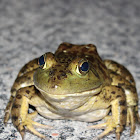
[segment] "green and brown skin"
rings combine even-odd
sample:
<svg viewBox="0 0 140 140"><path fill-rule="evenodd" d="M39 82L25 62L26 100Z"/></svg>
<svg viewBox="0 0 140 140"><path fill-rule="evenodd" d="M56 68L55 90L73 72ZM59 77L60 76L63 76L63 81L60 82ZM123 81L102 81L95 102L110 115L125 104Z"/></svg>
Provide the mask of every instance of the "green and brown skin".
<svg viewBox="0 0 140 140"><path fill-rule="evenodd" d="M104 118L106 122L98 125L90 126L90 128L105 128L104 132L97 137L102 138L110 132L115 130L117 139L120 140L120 135L126 125L128 126L131 125L131 130L130 135L134 134L135 130L135 125L138 120L140 123L140 118L138 114L138 97L135 85L135 81L129 71L123 66L111 60L102 60L98 54L95 46L91 44L83 45L77 45L66 43L61 43L55 54L49 53L44 54L45 64L39 68L38 59L35 59L26 64L20 71L15 82L12 87L11 92L11 97L5 111L5 116L4 121L6 125L11 113L13 123L23 137L26 129L38 136L45 139L45 137L34 129L34 126L45 128L50 128L52 127L35 122L32 120L38 113L47 118L54 119L64 119L84 121L89 122L93 122ZM89 70L85 72L80 70L80 67L84 61L89 63ZM36 111L28 115L29 104L35 107ZM111 115L108 115L109 111L111 111Z"/></svg>

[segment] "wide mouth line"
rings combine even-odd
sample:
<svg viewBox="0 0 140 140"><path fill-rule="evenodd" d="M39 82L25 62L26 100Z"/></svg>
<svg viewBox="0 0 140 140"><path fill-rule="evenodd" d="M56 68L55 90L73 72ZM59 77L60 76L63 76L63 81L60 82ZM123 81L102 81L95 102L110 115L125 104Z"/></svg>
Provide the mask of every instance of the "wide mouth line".
<svg viewBox="0 0 140 140"><path fill-rule="evenodd" d="M66 96L64 97L69 96L83 96L90 95L88 94L94 95L100 92L102 88L102 84L100 84L100 85L90 90L88 90L81 92L83 91L69 94L49 94L51 93L44 91L46 90L41 89L37 86L35 84L35 86L39 91L47 94L48 95L53 97L58 96Z"/></svg>

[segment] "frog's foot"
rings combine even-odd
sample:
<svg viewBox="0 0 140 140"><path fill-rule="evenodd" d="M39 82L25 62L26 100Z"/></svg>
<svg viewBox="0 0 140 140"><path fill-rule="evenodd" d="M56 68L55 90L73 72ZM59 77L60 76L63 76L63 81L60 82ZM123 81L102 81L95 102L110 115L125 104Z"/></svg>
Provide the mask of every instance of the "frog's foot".
<svg viewBox="0 0 140 140"><path fill-rule="evenodd" d="M32 120L37 114L36 110L35 112L32 113L27 115L26 119L19 124L18 129L22 137L23 140L24 136L25 130L27 130L32 133L43 139L47 140L45 136L41 134L37 131L36 130L34 127L35 126L36 127L43 128L52 129L53 127L46 125L41 124Z"/></svg>
<svg viewBox="0 0 140 140"><path fill-rule="evenodd" d="M140 125L140 118L138 112L138 107L136 106L137 107L131 106L132 107L128 107L127 110L127 117L126 126L132 125L131 126L130 136L132 136L134 133L136 128L135 123L136 125L136 120Z"/></svg>
<svg viewBox="0 0 140 140"><path fill-rule="evenodd" d="M120 135L124 128L124 127L120 125L115 123L115 121L113 121L112 116L108 116L106 117L105 118L106 122L101 124L94 125L90 126L87 127L90 129L105 129L98 137L97 135L97 139L100 139L107 135L111 132L115 130L113 129L116 129L116 136L117 140L120 140Z"/></svg>

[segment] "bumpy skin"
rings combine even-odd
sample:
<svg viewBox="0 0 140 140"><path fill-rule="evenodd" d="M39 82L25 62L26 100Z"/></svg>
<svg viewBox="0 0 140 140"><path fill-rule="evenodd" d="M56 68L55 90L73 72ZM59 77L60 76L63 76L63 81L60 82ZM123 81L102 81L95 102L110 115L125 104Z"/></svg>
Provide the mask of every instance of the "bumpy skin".
<svg viewBox="0 0 140 140"><path fill-rule="evenodd" d="M26 129L38 136L45 139L45 137L34 129L34 125L35 126L46 128L50 128L52 127L35 122L32 120L38 113L47 118L54 119L66 119L84 121L89 122L93 122L104 118L106 122L98 125L90 126L90 128L105 128L104 132L97 137L102 138L110 132L115 130L117 139L120 140L120 135L126 125L128 126L131 125L131 130L130 135L134 134L135 130L135 125L138 120L140 123L140 118L138 114L138 97L135 85L135 81L129 71L123 66L111 60L102 60L98 54L95 46L91 44L83 45L77 45L66 43L61 43L55 54L49 53L44 54L44 63L39 67L38 63L38 59L34 59L24 66L20 71L15 82L12 87L11 92L11 96L8 104L6 108L4 121L6 124L11 113L13 123L23 137ZM35 106L36 111L30 114L28 113L29 105ZM88 66L86 70L81 69L85 61ZM111 111L111 115L108 115L109 111Z"/></svg>

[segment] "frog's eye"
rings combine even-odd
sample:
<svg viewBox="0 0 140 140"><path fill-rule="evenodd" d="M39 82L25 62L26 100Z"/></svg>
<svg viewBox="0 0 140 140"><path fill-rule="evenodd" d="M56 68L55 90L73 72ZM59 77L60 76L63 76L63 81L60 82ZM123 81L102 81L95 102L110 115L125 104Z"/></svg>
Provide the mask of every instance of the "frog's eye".
<svg viewBox="0 0 140 140"><path fill-rule="evenodd" d="M83 62L80 68L81 70L81 71L85 72L88 71L89 67L89 66L88 62Z"/></svg>
<svg viewBox="0 0 140 140"><path fill-rule="evenodd" d="M83 60L79 61L77 72L78 73L83 75L87 73L89 70L89 62L85 60L81 59Z"/></svg>
<svg viewBox="0 0 140 140"><path fill-rule="evenodd" d="M45 65L45 58L43 54L39 59L38 62L41 68L42 67Z"/></svg>

